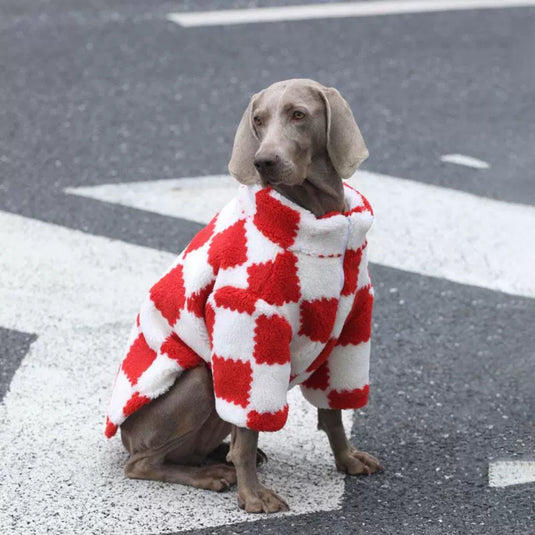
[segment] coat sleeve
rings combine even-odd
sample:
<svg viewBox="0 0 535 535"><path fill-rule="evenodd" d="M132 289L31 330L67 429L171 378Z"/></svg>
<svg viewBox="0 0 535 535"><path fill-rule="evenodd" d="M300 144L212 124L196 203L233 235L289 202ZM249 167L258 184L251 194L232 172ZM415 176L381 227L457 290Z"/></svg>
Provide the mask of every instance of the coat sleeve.
<svg viewBox="0 0 535 535"><path fill-rule="evenodd" d="M352 308L337 339L332 339L327 345L325 350L327 355L324 361L301 386L304 397L312 404L319 408L342 409L357 409L367 405L369 392L369 369L373 298L373 287L369 284L357 290Z"/></svg>
<svg viewBox="0 0 535 535"><path fill-rule="evenodd" d="M290 373L290 343L292 336L292 329L289 323L274 307L259 299L247 289L224 286L216 290L210 298L206 307L206 319L211 345L211 364L213 376L216 410L222 419L235 425L258 431L277 431L284 426L288 414L287 395Z"/></svg>

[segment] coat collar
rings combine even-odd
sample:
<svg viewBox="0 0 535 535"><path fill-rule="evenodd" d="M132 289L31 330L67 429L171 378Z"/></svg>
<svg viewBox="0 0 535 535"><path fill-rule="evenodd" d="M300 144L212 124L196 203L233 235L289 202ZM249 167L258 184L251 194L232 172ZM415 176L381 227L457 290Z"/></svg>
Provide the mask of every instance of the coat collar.
<svg viewBox="0 0 535 535"><path fill-rule="evenodd" d="M366 233L373 223L373 211L367 200L356 190L344 182L344 194L346 209L344 213L329 213L319 219L308 210L286 198L272 188L258 185L248 186L240 186L238 197L242 211L265 236L285 249L292 251L298 251L317 256L342 256L348 248L355 249L363 245Z"/></svg>

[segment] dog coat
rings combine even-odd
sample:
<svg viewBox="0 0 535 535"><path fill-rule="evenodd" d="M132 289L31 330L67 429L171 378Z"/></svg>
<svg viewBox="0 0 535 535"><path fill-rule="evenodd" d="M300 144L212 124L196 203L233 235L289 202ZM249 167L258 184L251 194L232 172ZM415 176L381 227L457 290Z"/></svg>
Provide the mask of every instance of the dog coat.
<svg viewBox="0 0 535 535"><path fill-rule="evenodd" d="M373 290L368 272L366 234L374 219L368 200L345 183L344 190L346 209L344 213L331 213L319 218L269 187L241 186L236 197L219 212L193 239L166 273L152 288L138 315L128 342L128 348L115 380L105 431L107 437L113 436L122 422L137 409L166 392L184 370L206 364L212 370L216 411L222 419L238 426L260 431L276 431L284 426L288 415L287 389L299 384L306 399L318 408L355 409L367 404Z"/></svg>

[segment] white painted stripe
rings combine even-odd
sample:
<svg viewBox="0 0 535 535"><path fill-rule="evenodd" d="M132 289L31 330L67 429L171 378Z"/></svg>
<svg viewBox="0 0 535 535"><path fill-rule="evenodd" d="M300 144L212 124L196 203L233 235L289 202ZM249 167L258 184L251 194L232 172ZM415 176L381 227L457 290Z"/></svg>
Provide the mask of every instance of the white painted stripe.
<svg viewBox="0 0 535 535"><path fill-rule="evenodd" d="M376 1L318 4L247 9L236 9L216 11L190 12L175 12L168 14L166 18L170 21L185 27L209 26L266 22L353 17L361 17L410 13L437 12L456 10L489 9L529 6L535 6L535 0L400 0L398 1Z"/></svg>
<svg viewBox="0 0 535 535"><path fill-rule="evenodd" d="M477 169L487 169L491 167L487 162L468 156L460 154L447 154L442 156L441 156L440 160L447 163L451 163L464 166L471 167Z"/></svg>
<svg viewBox="0 0 535 535"><path fill-rule="evenodd" d="M170 484L126 479L123 470L126 455L118 438L108 441L103 436L103 420L111 391L111 384L133 321L148 288L174 259L174 255L0 212L0 274L0 326L39 334L11 383L10 389L0 407L0 457L1 461L0 526L11 535L33 535L48 533L58 535L167 533L259 519L254 515L246 515L237 507L236 492L216 493ZM282 432L261 434L260 444L272 459L260 477L289 500L294 515L339 508L344 486L344 477L336 472L325 434L316 431L315 410L304 401L298 390L290 391L290 418ZM352 411L344 411L345 424L351 426Z"/></svg>
<svg viewBox="0 0 535 535"><path fill-rule="evenodd" d="M370 260L375 263L407 271L524 296L535 297L535 246L535 207L509 203L480 197L463 192L381 174L359 171L349 181L370 200L377 218L370 235ZM236 182L227 175L176 179L67 189L71 193L204 223L235 195Z"/></svg>
<svg viewBox="0 0 535 535"><path fill-rule="evenodd" d="M535 460L517 460L497 461L489 463L489 487L502 487L530 483L535 483Z"/></svg>
<svg viewBox="0 0 535 535"><path fill-rule="evenodd" d="M213 216L218 211L236 195L237 182L228 175L213 175L209 176L174 179L167 179L150 181L113 184L106 184L95 186L66 188L64 192L153 212L168 216L185 218L200 223L208 223Z"/></svg>

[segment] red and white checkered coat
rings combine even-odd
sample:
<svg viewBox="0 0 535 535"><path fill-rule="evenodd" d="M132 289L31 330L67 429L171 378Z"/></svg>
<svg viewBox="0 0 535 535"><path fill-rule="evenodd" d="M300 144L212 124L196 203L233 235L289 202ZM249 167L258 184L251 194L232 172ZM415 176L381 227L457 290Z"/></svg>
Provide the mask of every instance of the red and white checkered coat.
<svg viewBox="0 0 535 535"><path fill-rule="evenodd" d="M304 397L316 407L339 409L360 408L367 403L373 291L367 267L366 234L374 220L372 210L366 199L345 184L346 213L330 213L320 219L270 188L241 186L237 197L223 208L206 227L197 234L167 272L152 288L138 316L129 341L128 351L117 374L106 424L105 436L112 437L122 422L137 409L166 392L184 370L206 363L212 369L217 412L222 419L236 425L260 431L275 431L283 427L288 415L287 390L300 383Z"/></svg>

